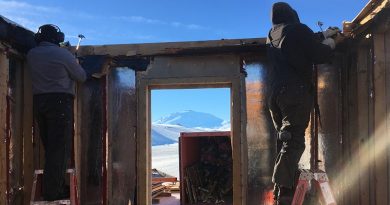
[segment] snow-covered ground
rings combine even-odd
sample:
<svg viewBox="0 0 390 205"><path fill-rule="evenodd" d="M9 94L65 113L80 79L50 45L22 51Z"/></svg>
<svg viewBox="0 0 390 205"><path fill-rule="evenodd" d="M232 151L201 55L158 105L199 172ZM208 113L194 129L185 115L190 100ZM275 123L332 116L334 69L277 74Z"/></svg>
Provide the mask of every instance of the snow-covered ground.
<svg viewBox="0 0 390 205"><path fill-rule="evenodd" d="M179 178L179 166L178 139L181 132L199 132L222 131L230 131L230 122L218 118L210 114L187 110L187 111L174 113L170 115L152 123L152 167L168 174Z"/></svg>
<svg viewBox="0 0 390 205"><path fill-rule="evenodd" d="M152 168L155 168L170 175L174 176L178 178L179 178L179 154L178 152L179 148L177 143L173 144L165 145L153 146L152 149Z"/></svg>

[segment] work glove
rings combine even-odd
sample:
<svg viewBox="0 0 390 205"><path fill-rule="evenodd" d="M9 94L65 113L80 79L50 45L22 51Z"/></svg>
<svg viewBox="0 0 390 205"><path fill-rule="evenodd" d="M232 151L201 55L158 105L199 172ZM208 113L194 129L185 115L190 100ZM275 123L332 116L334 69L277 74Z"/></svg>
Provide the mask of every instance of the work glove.
<svg viewBox="0 0 390 205"><path fill-rule="evenodd" d="M335 40L331 38L327 38L321 42L323 43L321 44L328 45L330 47L331 47L332 50L335 49L336 45Z"/></svg>
<svg viewBox="0 0 390 205"><path fill-rule="evenodd" d="M323 31L323 34L325 38L333 38L336 34L341 33L341 30L337 27L329 27L327 30Z"/></svg>

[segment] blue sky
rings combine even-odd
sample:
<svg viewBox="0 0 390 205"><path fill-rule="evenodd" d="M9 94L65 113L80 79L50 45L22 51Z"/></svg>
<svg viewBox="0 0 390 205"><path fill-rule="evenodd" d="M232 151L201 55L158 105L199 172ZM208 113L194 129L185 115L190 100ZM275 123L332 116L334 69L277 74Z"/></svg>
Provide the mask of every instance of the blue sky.
<svg viewBox="0 0 390 205"><path fill-rule="evenodd" d="M214 88L212 89L184 89L162 90L152 90L152 102L151 106L152 112L152 121L155 121L172 113L187 110L192 110L196 111L209 113L214 115L224 120L230 121L230 88Z"/></svg>
<svg viewBox="0 0 390 205"><path fill-rule="evenodd" d="M244 38L265 37L270 26L269 15L271 6L274 0L213 0L209 1L201 0L113 0L107 1L93 0L68 0L64 1L46 0L33 0L16 1L0 0L0 14L5 16L16 22L21 24L34 31L42 24L51 23L59 25L73 45L76 45L78 33L84 34L86 38L83 44L117 44L176 41L210 40L215 39ZM368 0L312 0L308 1L298 0L287 0L298 12L302 21L317 31L316 23L319 19L324 22L326 26L332 25L341 26L342 20L352 20Z"/></svg>
<svg viewBox="0 0 390 205"><path fill-rule="evenodd" d="M213 40L217 39L250 38L265 37L270 27L270 9L275 0L134 0L113 0L107 1L93 0L68 0L64 1L46 0L33 0L16 1L0 0L0 14L34 31L42 24L50 23L58 25L66 35L66 39L74 46L77 42L77 34L84 34L87 38L81 43L85 45L142 43L184 41ZM211 113L225 120L229 119L229 106L230 98L229 89L223 89L209 90L177 90L159 90L153 91L152 107L154 120L172 113L188 109ZM316 24L319 20L325 23L324 28L331 26L341 26L344 20L352 20L360 11L369 0L287 0L299 13L301 21L316 31L318 31Z"/></svg>

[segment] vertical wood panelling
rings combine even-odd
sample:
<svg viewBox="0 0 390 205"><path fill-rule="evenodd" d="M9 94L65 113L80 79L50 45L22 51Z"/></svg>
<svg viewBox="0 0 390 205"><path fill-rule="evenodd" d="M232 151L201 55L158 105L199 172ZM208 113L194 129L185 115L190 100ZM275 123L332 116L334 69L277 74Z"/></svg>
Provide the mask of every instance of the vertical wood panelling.
<svg viewBox="0 0 390 205"><path fill-rule="evenodd" d="M387 147L387 151L386 149L387 155L387 187L387 199L390 204L390 33L387 31L385 34L385 62L386 78L385 82L386 92L386 103L385 101L386 107L386 128L387 128L386 132L386 136L387 142L386 140Z"/></svg>
<svg viewBox="0 0 390 205"><path fill-rule="evenodd" d="M358 118L357 116L358 123L357 127L358 133L357 137L358 145L357 151L360 159L366 159L367 153L363 153L362 151L369 139L368 130L368 101L369 95L368 82L368 78L367 74L368 70L368 49L364 47L360 47L357 52L357 83L357 90L360 92L357 92L357 110ZM359 191L360 205L369 204L369 192L366 191L369 184L369 173L367 167L363 167L361 161L358 161L359 165Z"/></svg>
<svg viewBox="0 0 390 205"><path fill-rule="evenodd" d="M387 189L388 185L387 166L387 151L386 116L386 91L385 82L386 78L385 61L385 44L384 37L385 37L383 33L376 33L373 35L374 45L374 88L375 92L374 107L375 105L374 112L375 117L374 120L375 124L374 143L375 171L374 170L375 176L376 204L380 205L384 204L388 204L387 197L388 190Z"/></svg>

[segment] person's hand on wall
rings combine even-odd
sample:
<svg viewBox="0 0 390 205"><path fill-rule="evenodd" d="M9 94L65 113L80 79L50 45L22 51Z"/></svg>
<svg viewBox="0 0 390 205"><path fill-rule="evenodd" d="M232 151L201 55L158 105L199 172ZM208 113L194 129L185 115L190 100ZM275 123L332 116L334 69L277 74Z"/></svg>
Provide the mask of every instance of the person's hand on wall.
<svg viewBox="0 0 390 205"><path fill-rule="evenodd" d="M325 38L333 38L339 33L341 33L341 30L337 27L329 27L327 30L323 31L323 34Z"/></svg>
<svg viewBox="0 0 390 205"><path fill-rule="evenodd" d="M334 39L330 38L326 38L326 39L322 41L322 44L329 46L332 50L335 49L336 45L336 43Z"/></svg>
<svg viewBox="0 0 390 205"><path fill-rule="evenodd" d="M333 38L336 44L336 45L342 42L346 39L346 36L341 33L337 33L337 35Z"/></svg>

